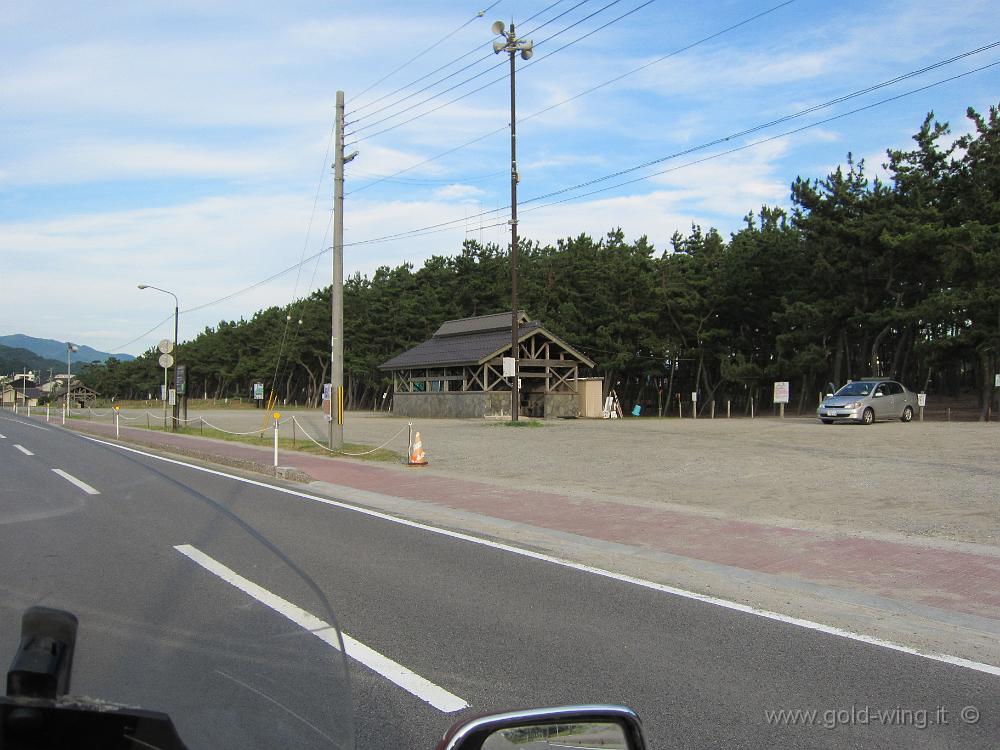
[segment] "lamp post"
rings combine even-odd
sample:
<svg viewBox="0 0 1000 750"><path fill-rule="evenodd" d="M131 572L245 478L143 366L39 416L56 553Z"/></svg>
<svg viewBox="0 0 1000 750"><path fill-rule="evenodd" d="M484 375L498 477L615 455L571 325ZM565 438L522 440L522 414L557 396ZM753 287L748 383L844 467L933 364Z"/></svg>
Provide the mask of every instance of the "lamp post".
<svg viewBox="0 0 1000 750"><path fill-rule="evenodd" d="M67 378L65 400L63 418L63 425L68 416L71 385L71 354L78 351L79 347L75 344L70 342L66 342L67 350Z"/></svg>
<svg viewBox="0 0 1000 750"><path fill-rule="evenodd" d="M508 30L502 21L495 21L491 28L494 34L504 37L493 42L494 53L508 52L510 61L510 101L511 159L511 301L512 308L511 337L512 348L511 355L514 360L514 371L512 381L511 410L511 421L517 421L519 413L518 331L519 327L517 294L518 290L517 262L518 256L517 185L519 181L516 158L515 57L519 51L523 60L529 60L533 54L533 42L529 40L521 40L517 38L513 22Z"/></svg>
<svg viewBox="0 0 1000 750"><path fill-rule="evenodd" d="M174 344L175 350L179 355L178 344L178 330L179 304L177 296L173 292L150 285L144 284L138 284L138 289L142 290L147 289L151 289L171 295L174 299L175 303L174 314ZM172 416L172 431L176 431L178 419L179 403L175 397ZM176 369L177 362L175 358L174 364Z"/></svg>

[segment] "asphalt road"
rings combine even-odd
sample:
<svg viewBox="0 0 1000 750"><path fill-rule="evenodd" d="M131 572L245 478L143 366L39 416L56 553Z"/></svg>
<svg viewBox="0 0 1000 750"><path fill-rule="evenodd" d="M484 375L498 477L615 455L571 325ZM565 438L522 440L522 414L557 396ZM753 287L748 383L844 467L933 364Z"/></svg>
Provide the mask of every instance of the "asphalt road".
<svg viewBox="0 0 1000 750"><path fill-rule="evenodd" d="M675 596L279 491L259 480L250 482L102 444L63 430L0 414L0 661L7 663L16 645L20 610L34 603L69 608L82 619L72 692L169 711L192 747L329 747L343 732L353 731L359 748L432 748L445 729L462 715L527 706L595 702L626 703L641 713L652 748L995 747L1000 733L1000 677ZM337 649L275 610L332 621L328 603L348 636L417 675L399 679L411 692L353 658L347 660L353 698L353 729L345 716L347 691ZM796 727L768 717L768 712L808 710ZM227 567L219 575L176 548ZM434 707L434 700L469 705Z"/></svg>

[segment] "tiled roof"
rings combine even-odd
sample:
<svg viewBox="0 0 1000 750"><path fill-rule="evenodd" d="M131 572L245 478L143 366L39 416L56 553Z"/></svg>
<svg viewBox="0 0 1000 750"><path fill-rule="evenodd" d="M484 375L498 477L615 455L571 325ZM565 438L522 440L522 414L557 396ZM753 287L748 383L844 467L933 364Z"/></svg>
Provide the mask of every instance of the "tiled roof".
<svg viewBox="0 0 1000 750"><path fill-rule="evenodd" d="M491 327L468 333L460 333L460 327L449 325L464 323L477 319L465 319L458 321L447 321L432 338L402 353L380 365L380 369L390 370L418 367L430 367L480 364L486 359L511 348L510 313L505 313L498 316L481 316L494 319ZM543 327L536 321L522 323L518 332L519 338ZM501 318L507 323L504 327L496 327L495 322Z"/></svg>

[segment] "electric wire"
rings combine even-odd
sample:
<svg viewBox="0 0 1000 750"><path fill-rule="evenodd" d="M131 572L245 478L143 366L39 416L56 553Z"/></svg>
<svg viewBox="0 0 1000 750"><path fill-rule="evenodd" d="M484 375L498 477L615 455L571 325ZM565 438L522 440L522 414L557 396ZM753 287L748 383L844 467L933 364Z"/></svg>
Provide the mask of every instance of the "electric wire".
<svg viewBox="0 0 1000 750"><path fill-rule="evenodd" d="M491 52L428 85L397 100L368 113L349 120L348 125L352 125L362 120L375 115L427 90L473 67L486 60L493 59L496 53ZM351 117L357 114L378 102L402 92L431 76L446 69L484 47L491 48L492 42L486 42L477 46L468 52L403 86L371 102L358 106L350 112ZM480 73L464 81L436 94L425 101L429 101L436 97L441 96L490 71L499 65L493 65ZM535 30L543 27L591 0L582 0L570 9L539 26ZM558 4L564 0L558 0L549 6L525 21L524 24Z"/></svg>
<svg viewBox="0 0 1000 750"><path fill-rule="evenodd" d="M694 153L769 128L858 97L914 77L971 56L1000 46L1000 40L903 74L795 112L697 145L589 180L519 201L519 206L525 205L581 189L661 163ZM483 212L423 228L437 228L450 224L454 225L466 221L488 215L493 212ZM507 205L503 210L509 210L511 206Z"/></svg>
<svg viewBox="0 0 1000 750"><path fill-rule="evenodd" d="M931 83L867 105L764 138L673 167L592 191L524 209L525 213L580 199L659 176L768 143L783 138L895 101L1000 65L1000 60ZM554 191L548 196L557 195L561 191ZM530 200L538 200L546 196L540 196ZM727 139L721 139L718 143Z"/></svg>
<svg viewBox="0 0 1000 750"><path fill-rule="evenodd" d="M617 82L630 75L682 53L765 16L795 2L797 0L785 0L787 1L738 22L710 35L677 49L650 62L639 66L561 101L518 119L518 123L532 119L613 83ZM460 145L423 160L415 164L375 180L346 193L346 195L351 195L392 179L431 162L439 159L507 130L510 125L505 125L468 141Z"/></svg>
<svg viewBox="0 0 1000 750"><path fill-rule="evenodd" d="M384 82L388 79L414 62L446 41L470 24L482 17L503 0L495 0L495 1L443 37L409 59L364 89L356 95L359 98Z"/></svg>
<svg viewBox="0 0 1000 750"><path fill-rule="evenodd" d="M862 112L869 110L1000 65L999 60L987 64L836 115L690 162L582 194L571 196L555 201L525 208L525 212L533 211L596 194L645 180L710 160L751 148ZM698 151L800 116L850 99L980 52L1000 47L998 41L907 73L778 119L657 159L589 181L527 199L523 204L539 201L585 187L659 163ZM346 248L424 236L452 230L452 225L495 213L488 211L454 220L378 237L343 243ZM220 298L180 311L185 314L198 311L234 298L283 276L330 251L330 246L317 253L262 280ZM150 330L116 349L122 349L154 331L173 317L169 316ZM486 229L507 225L504 221L480 228Z"/></svg>
<svg viewBox="0 0 1000 750"><path fill-rule="evenodd" d="M457 89L507 64L507 60L502 59L487 68L441 91L374 121L352 130L347 136L353 135L381 124L428 103ZM495 58L497 53L492 53L432 83L397 100L352 121L351 125L390 109L405 101L422 93L487 59ZM600 10L578 21L539 43L540 44L570 29L609 7L618 3L623 0L611 0L613 1ZM534 32L589 1L583 0L563 13L546 22L529 33Z"/></svg>
<svg viewBox="0 0 1000 750"><path fill-rule="evenodd" d="M506 75L502 76L446 102L421 113L415 115L403 121L354 139L350 145L358 143L394 130L454 104L499 82L510 76ZM646 2L572 41L538 58L524 64L522 70L547 58L571 46L646 7L657 0L646 0ZM374 125L371 124L360 129L356 133ZM614 0L607 7L622 0Z"/></svg>

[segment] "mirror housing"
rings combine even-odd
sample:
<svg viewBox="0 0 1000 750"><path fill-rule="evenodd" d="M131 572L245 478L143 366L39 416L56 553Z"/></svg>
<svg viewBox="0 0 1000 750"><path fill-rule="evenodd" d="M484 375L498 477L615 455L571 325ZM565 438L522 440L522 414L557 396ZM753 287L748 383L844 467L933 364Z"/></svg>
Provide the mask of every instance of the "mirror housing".
<svg viewBox="0 0 1000 750"><path fill-rule="evenodd" d="M488 740L502 731L507 730L563 726L574 724L607 724L620 728L625 750L647 750L640 719L632 710L624 706L608 705L579 705L547 708L538 708L477 716L457 722L447 732L437 746L437 750L489 750Z"/></svg>

